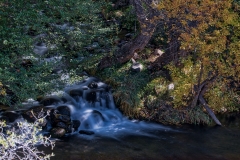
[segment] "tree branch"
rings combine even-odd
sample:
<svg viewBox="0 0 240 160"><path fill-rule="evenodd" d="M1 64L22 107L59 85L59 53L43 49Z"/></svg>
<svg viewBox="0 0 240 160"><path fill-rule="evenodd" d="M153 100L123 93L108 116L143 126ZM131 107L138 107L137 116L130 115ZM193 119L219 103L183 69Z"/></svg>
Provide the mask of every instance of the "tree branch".
<svg viewBox="0 0 240 160"><path fill-rule="evenodd" d="M215 122L216 124L221 126L222 124L221 123L217 118L214 113L211 109L207 104L205 100L202 95L201 93L199 96L199 100L207 111L211 117Z"/></svg>
<svg viewBox="0 0 240 160"><path fill-rule="evenodd" d="M203 87L203 85L204 87L207 82L206 80L200 85L202 77L203 71L203 65L201 62L201 68L199 77L198 82L197 92L194 93L197 93L194 98L191 105L191 108L195 107L197 103L197 101L199 97L199 95Z"/></svg>

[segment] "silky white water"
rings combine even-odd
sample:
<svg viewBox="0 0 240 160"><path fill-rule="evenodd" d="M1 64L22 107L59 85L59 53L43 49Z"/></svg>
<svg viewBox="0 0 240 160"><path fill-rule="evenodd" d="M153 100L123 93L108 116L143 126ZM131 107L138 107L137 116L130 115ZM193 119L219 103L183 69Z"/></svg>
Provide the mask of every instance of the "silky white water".
<svg viewBox="0 0 240 160"><path fill-rule="evenodd" d="M110 86L109 86L104 83L93 77L90 77L85 80L81 82L71 86L66 87L64 97L67 101L66 103L69 107L71 111L71 119L78 120L82 123L81 124L77 131L85 130L83 131L90 131L94 132L94 136L100 136L115 137L124 135L128 134L129 135L140 135L153 136L148 131L155 130L161 130L168 131L172 130L171 128L158 124L135 120L130 120L126 117L124 117L120 111L115 107L114 100L112 95Z"/></svg>

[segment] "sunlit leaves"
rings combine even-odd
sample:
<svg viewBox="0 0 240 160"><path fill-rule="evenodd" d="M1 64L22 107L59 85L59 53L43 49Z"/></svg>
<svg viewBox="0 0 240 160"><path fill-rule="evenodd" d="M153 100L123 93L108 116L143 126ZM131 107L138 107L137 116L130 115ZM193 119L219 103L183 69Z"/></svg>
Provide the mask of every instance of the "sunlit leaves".
<svg viewBox="0 0 240 160"><path fill-rule="evenodd" d="M231 81L239 81L240 60L239 62L240 54L239 49L240 43L240 34L239 27L240 23L239 12L239 4L231 0L221 0L217 1L213 0L205 0L201 1L197 0L166 0L159 4L159 9L164 10L171 26L170 27L169 37L172 37L174 32L174 36L178 35L178 39L181 43L180 49L189 53L188 59L180 62L183 67L171 65L168 66L169 69L174 82L176 83L176 87L172 93L175 105L182 106L188 106L184 97L190 97L193 89L193 86L196 85L199 74L198 66L200 61L204 67L204 75L201 80L207 79L209 75L218 73L218 81L211 86L210 87L206 94L210 104L215 110L220 111L219 104L221 101L225 106L229 106L229 110L234 110L231 105L236 96L231 87L224 93L222 89L228 84L225 80L230 77ZM191 62L192 64L187 63L187 61ZM190 69L194 66L194 70Z"/></svg>

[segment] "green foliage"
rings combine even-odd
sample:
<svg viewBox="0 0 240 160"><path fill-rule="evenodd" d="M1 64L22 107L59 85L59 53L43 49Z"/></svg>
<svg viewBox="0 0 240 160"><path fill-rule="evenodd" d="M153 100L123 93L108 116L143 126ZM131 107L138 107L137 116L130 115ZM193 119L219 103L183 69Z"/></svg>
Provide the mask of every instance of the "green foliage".
<svg viewBox="0 0 240 160"><path fill-rule="evenodd" d="M229 111L227 112L239 111L240 107L239 108L240 98L239 92L238 94L233 87L234 86L230 86L231 80L227 81L224 79L218 79L208 91L205 95L206 99L207 98L209 106L211 106L215 111L220 112L224 112Z"/></svg>
<svg viewBox="0 0 240 160"><path fill-rule="evenodd" d="M142 100L144 104L144 106L151 110L153 110L162 106L163 105L164 105L163 101L169 101L170 99L168 98L169 96L168 86L170 83L165 77L161 76L154 78L150 80L144 88L142 96L143 97Z"/></svg>
<svg viewBox="0 0 240 160"><path fill-rule="evenodd" d="M211 122L210 118L209 117L201 108L201 107L198 106L192 109L187 109L179 110L173 109L175 110L169 109L161 110L157 118L158 118L157 120L162 122L162 123L178 125L179 124L197 124L195 125L204 124L210 124Z"/></svg>
<svg viewBox="0 0 240 160"><path fill-rule="evenodd" d="M171 64L166 67L169 69L174 85L174 89L170 92L170 94L173 98L174 107L176 108L178 107L182 108L180 107L188 106L189 104L189 100L193 99L192 98L192 94L195 92L193 90L194 84L197 84L200 73L200 64L198 63L194 64L191 58L190 57L187 59L183 59L181 62L183 67L176 67L175 65Z"/></svg>
<svg viewBox="0 0 240 160"><path fill-rule="evenodd" d="M71 76L76 77L78 73L77 68L81 59L91 57L90 53L84 49L96 41L100 47L105 47L111 43L107 35L112 29L104 25L100 17L101 9L105 2L88 0L70 0L66 2L61 0L53 1L35 1L31 0L27 2L22 0L12 1L4 0L0 2L0 61L0 79L1 85L0 103L11 105L15 105L20 102L28 98L35 98L40 95L55 91L58 87L62 88L65 81L60 79L61 74L57 74L53 71L61 67L66 74L71 69ZM45 55L40 55L33 52L33 45L37 43L45 43L49 51ZM47 58L60 57L58 60L50 61Z"/></svg>
<svg viewBox="0 0 240 160"><path fill-rule="evenodd" d="M135 30L139 28L139 24L137 20L136 14L134 14L134 8L132 6L128 6L123 12L124 13L122 17L121 15L121 18L122 28L125 28L129 30Z"/></svg>
<svg viewBox="0 0 240 160"><path fill-rule="evenodd" d="M146 70L144 70L138 73L132 73L130 69L131 65L131 63L126 63L126 64L120 67L118 67L106 68L103 73L99 74L98 76L102 78L105 82L113 87L113 95L116 103L119 107L124 113L126 115L132 117L137 114L137 110L144 105L142 103L141 97L143 90L144 87L149 80L149 77Z"/></svg>

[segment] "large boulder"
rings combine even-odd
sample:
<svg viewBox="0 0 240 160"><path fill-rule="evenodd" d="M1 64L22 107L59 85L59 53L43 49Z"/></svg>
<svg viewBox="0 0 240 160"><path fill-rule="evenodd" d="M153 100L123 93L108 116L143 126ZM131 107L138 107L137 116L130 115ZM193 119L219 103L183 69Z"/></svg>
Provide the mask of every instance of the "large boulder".
<svg viewBox="0 0 240 160"><path fill-rule="evenodd" d="M64 105L60 106L58 106L57 109L59 114L69 116L71 115L71 112L68 106Z"/></svg>

